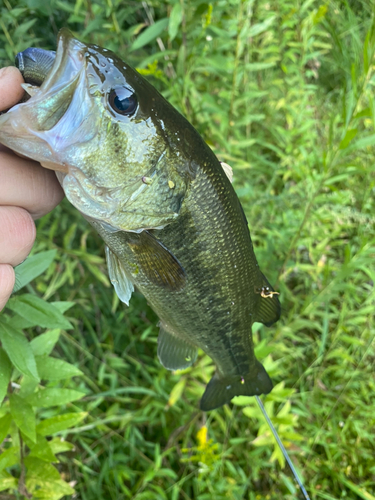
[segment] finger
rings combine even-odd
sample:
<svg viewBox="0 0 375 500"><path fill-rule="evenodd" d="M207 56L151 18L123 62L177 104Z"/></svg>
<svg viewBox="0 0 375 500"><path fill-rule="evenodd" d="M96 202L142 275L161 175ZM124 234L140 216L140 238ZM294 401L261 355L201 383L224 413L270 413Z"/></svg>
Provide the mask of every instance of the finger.
<svg viewBox="0 0 375 500"><path fill-rule="evenodd" d="M25 209L36 219L49 212L57 205L58 205L64 196L63 191L53 171L43 168L36 162L18 157L6 151L0 151L0 206L17 206Z"/></svg>
<svg viewBox="0 0 375 500"><path fill-rule="evenodd" d="M19 70L15 67L6 67L0 69L0 111L7 109L16 104L20 100L24 93L24 91L21 86L21 83L25 83Z"/></svg>
<svg viewBox="0 0 375 500"><path fill-rule="evenodd" d="M15 273L13 267L7 264L0 264L0 311L3 309L11 294L14 287L15 281Z"/></svg>
<svg viewBox="0 0 375 500"><path fill-rule="evenodd" d="M29 254L34 242L36 233L35 225L30 214L22 208L9 206L10 207L0 207L0 263L15 266L22 262Z"/></svg>

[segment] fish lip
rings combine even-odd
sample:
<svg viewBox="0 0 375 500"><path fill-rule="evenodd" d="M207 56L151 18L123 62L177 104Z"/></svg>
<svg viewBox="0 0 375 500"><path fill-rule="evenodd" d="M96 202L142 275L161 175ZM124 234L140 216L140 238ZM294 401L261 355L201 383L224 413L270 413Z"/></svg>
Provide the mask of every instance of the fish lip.
<svg viewBox="0 0 375 500"><path fill-rule="evenodd" d="M55 61L50 71L46 77L40 88L42 90L53 88L57 81L61 80L62 77L66 78L68 75L68 82L72 81L77 75L81 71L84 69L84 65L86 46L78 40L74 38L73 34L66 28L62 28L59 32L57 38L57 47Z"/></svg>
<svg viewBox="0 0 375 500"><path fill-rule="evenodd" d="M86 98L87 91L86 60L85 56L87 49L86 45L77 40L68 29L64 28L58 33L56 57L52 67L41 86L37 95L28 101L30 112L36 116L35 124L29 124L29 130L47 143L52 155L64 151L76 142L77 134L83 140L79 131L85 120L85 112L90 106ZM38 112L37 107L44 108L44 113ZM77 111L72 113L74 106Z"/></svg>
<svg viewBox="0 0 375 500"><path fill-rule="evenodd" d="M54 170L67 172L68 168L64 159L65 152L74 145L90 140L97 134L98 115L94 112L92 100L89 94L86 71L86 62L87 46L75 38L68 29L64 28L58 33L57 49L54 63L42 84L28 101L17 105L0 117L0 141L15 151L42 163L54 164ZM90 113L91 124L87 124Z"/></svg>

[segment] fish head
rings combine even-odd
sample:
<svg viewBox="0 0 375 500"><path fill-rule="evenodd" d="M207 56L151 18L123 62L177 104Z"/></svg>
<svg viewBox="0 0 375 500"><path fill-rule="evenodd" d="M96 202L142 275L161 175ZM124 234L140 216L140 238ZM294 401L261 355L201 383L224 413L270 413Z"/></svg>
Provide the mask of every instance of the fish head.
<svg viewBox="0 0 375 500"><path fill-rule="evenodd" d="M45 167L55 170L68 198L86 217L101 221L114 230L140 231L146 228L162 228L176 217L191 176L188 167L176 168L176 161L182 165L179 151L173 148L165 124L174 113L180 116L143 77L109 50L80 42L66 28L59 32L55 63L39 88L33 90L31 98L26 102L17 105L0 117L0 142L19 153L38 161Z"/></svg>

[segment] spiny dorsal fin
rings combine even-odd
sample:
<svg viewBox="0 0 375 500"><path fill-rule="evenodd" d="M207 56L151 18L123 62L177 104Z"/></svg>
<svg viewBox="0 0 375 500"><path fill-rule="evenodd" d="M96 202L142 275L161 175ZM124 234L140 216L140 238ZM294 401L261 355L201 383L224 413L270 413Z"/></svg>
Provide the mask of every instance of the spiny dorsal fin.
<svg viewBox="0 0 375 500"><path fill-rule="evenodd" d="M231 183L233 182L233 170L231 166L224 162L220 162L223 169L228 178Z"/></svg>
<svg viewBox="0 0 375 500"><path fill-rule="evenodd" d="M138 234L134 233L134 237L130 239L129 244L130 248L137 257L138 263L142 270L150 281L155 284L172 291L179 291L184 287L186 280L186 275L183 268L175 256L157 239L148 231L143 231Z"/></svg>

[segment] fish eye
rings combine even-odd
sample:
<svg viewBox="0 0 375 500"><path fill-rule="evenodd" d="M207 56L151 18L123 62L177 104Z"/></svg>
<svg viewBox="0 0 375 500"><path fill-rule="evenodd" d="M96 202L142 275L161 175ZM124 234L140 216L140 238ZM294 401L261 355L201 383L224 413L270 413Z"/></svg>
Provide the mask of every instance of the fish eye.
<svg viewBox="0 0 375 500"><path fill-rule="evenodd" d="M138 103L136 95L133 91L128 88L124 87L118 87L111 90L109 94L108 100L109 104L114 111L119 114L126 116L132 116L137 109Z"/></svg>

